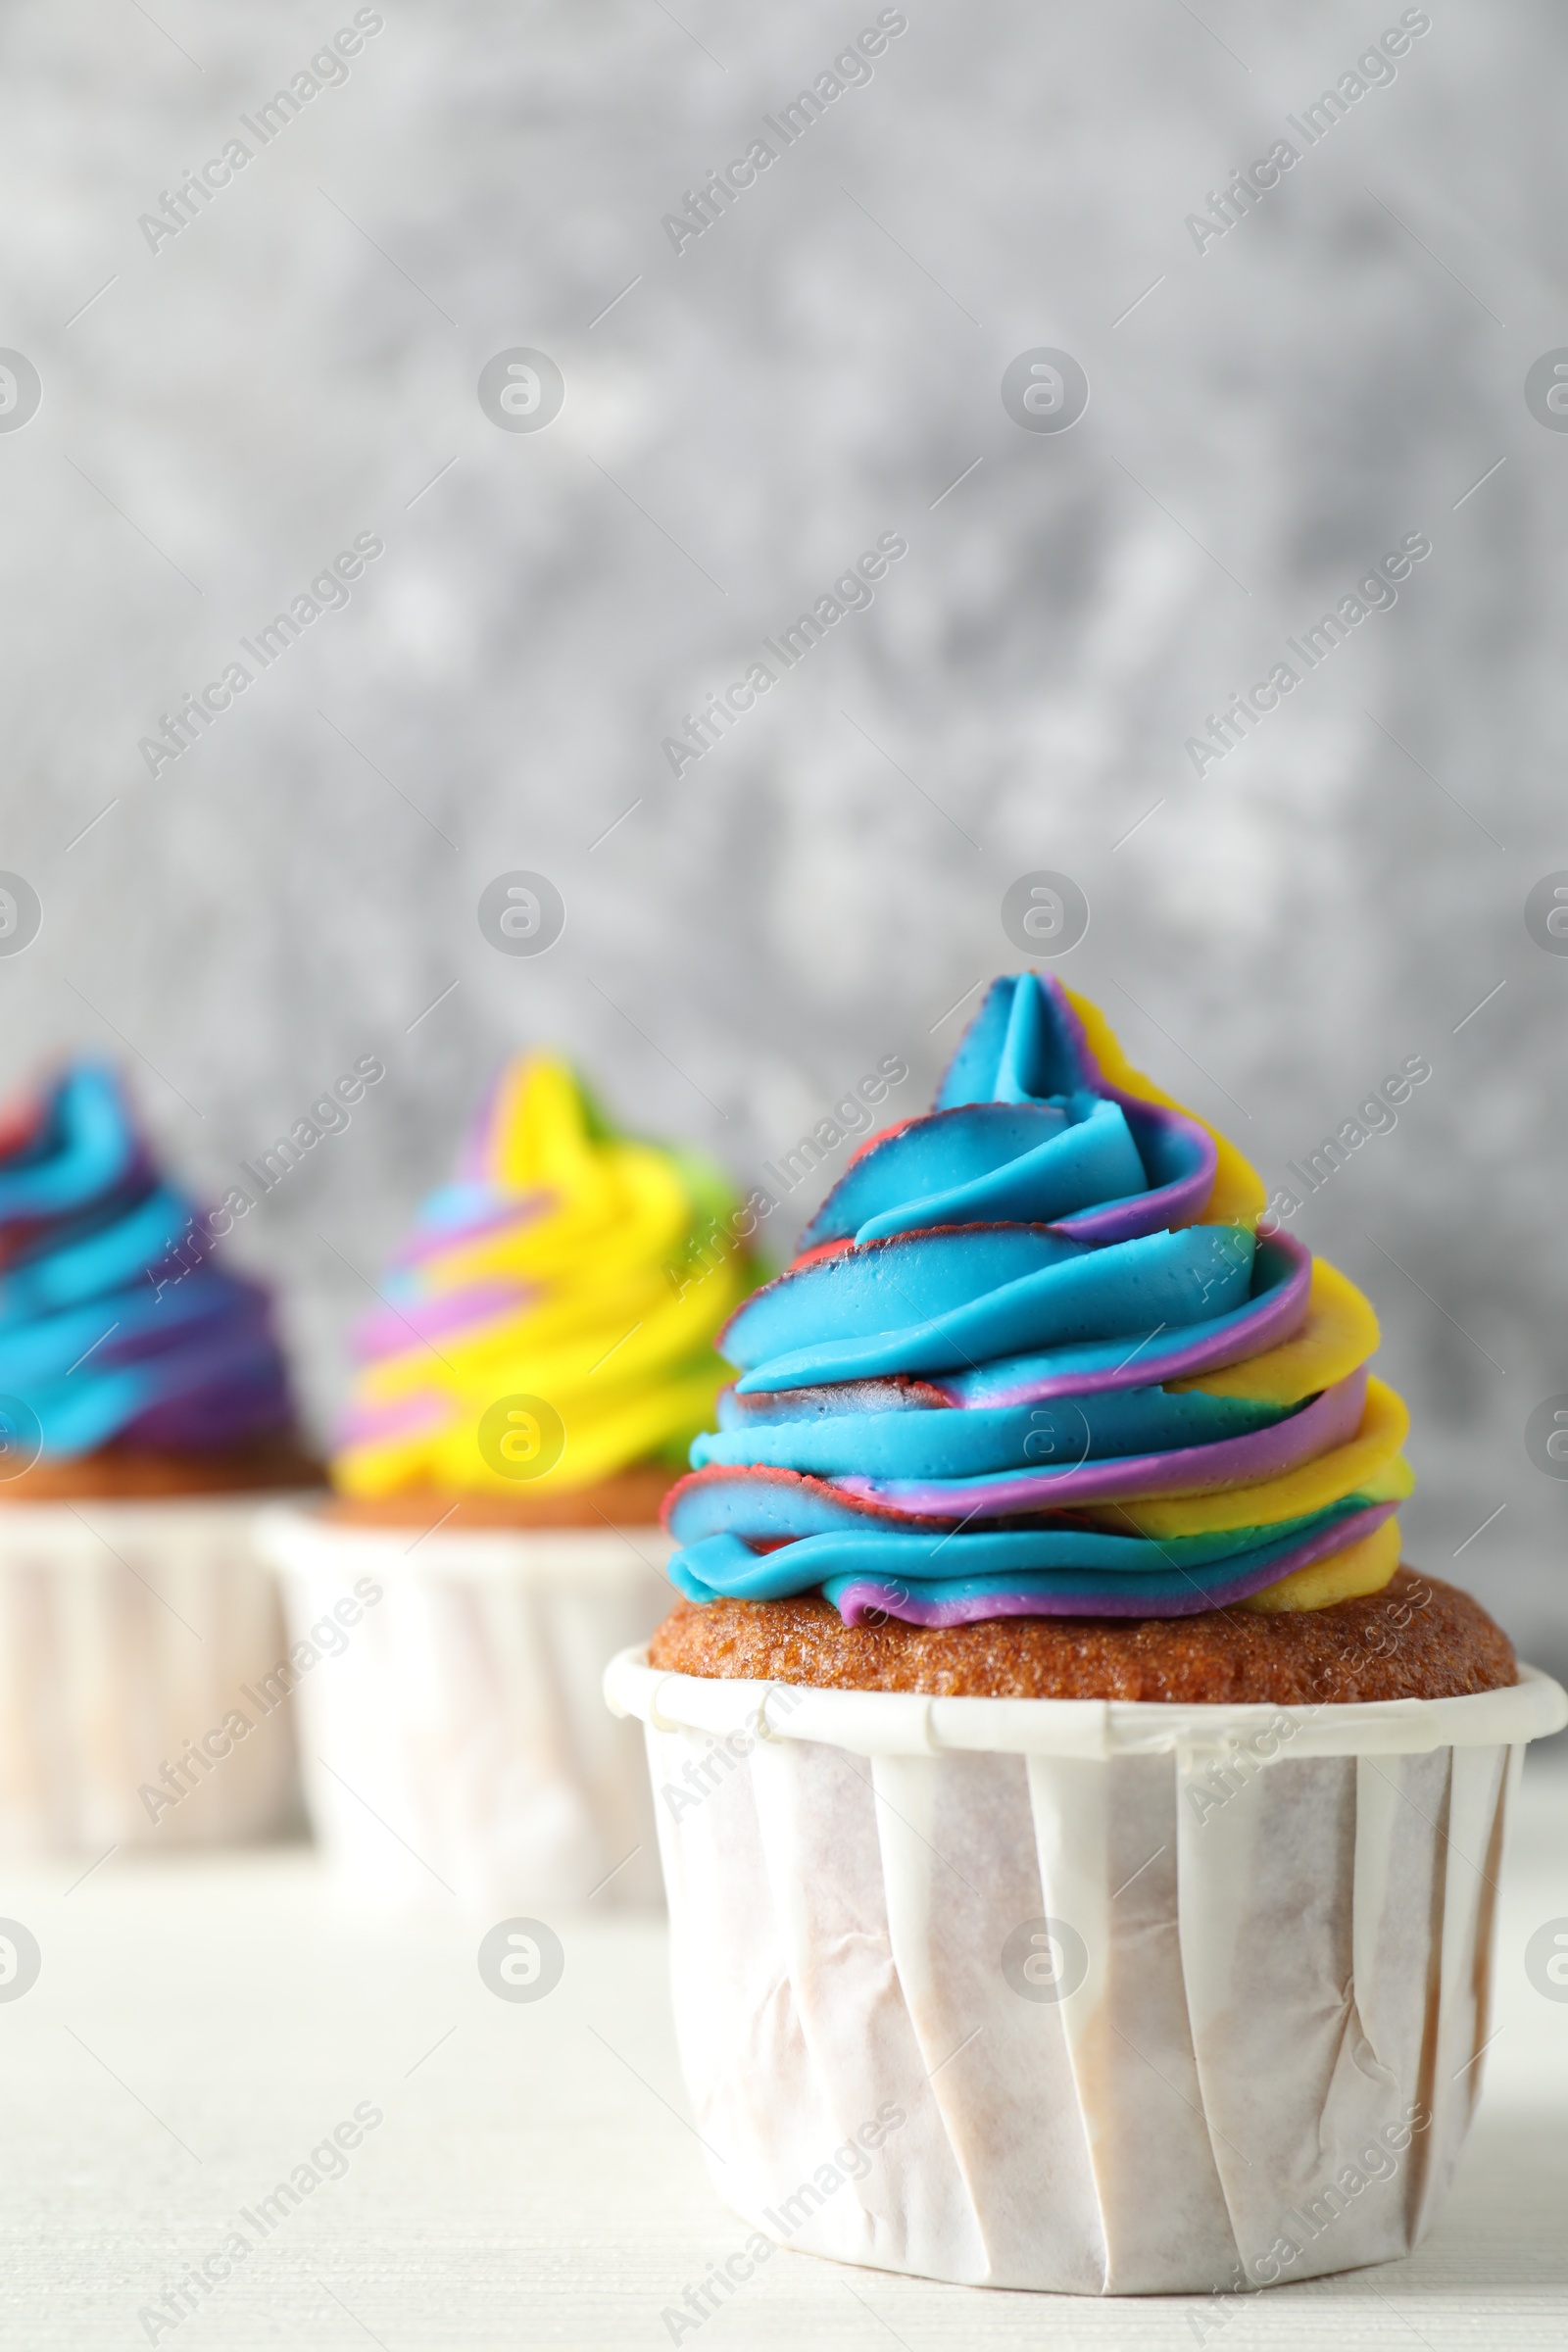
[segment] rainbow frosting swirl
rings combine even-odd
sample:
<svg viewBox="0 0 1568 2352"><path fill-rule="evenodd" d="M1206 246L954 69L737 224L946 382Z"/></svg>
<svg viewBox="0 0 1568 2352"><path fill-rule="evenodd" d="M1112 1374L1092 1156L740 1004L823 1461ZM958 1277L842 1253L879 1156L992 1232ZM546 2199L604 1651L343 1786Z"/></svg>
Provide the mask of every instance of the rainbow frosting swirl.
<svg viewBox="0 0 1568 2352"><path fill-rule="evenodd" d="M1259 1233L1264 1186L1233 1147L1128 1065L1102 1015L1055 981L1031 974L995 981L946 1073L931 1113L868 1139L825 1200L789 1270L746 1300L718 1340L741 1373L666 1503L675 1586L693 1600L824 1592L851 1624L891 1616L929 1626L1014 1615L1180 1616L1242 1600L1262 1608L1313 1607L1384 1585L1398 1563L1397 1502L1410 1491L1403 1403L1366 1370L1379 1337L1373 1310L1349 1283L1285 1232Z"/></svg>
<svg viewBox="0 0 1568 2352"><path fill-rule="evenodd" d="M520 1056L503 1071L482 1107L456 1179L425 1200L356 1340L358 1370L332 1471L341 1490L368 1496L426 1486L455 1494L514 1488L515 1472L480 1436L486 1413L512 1396L544 1401L564 1429L564 1449L527 1481L533 1490L580 1488L633 1464L667 1456L675 1464L711 1414L724 1374L712 1338L754 1280L746 1252L730 1247L693 1277L721 1219L734 1227L733 1197L723 1177L692 1154L626 1138L610 1128L569 1068L553 1058Z"/></svg>
<svg viewBox="0 0 1568 2352"><path fill-rule="evenodd" d="M114 1070L86 1058L67 1067L39 1094L9 1107L0 1122L0 1397L27 1408L42 1458L73 1459L118 1442L134 1449L200 1452L225 1449L290 1428L293 1405L265 1290L211 1263L212 1218L200 1219L189 1200L159 1175Z"/></svg>

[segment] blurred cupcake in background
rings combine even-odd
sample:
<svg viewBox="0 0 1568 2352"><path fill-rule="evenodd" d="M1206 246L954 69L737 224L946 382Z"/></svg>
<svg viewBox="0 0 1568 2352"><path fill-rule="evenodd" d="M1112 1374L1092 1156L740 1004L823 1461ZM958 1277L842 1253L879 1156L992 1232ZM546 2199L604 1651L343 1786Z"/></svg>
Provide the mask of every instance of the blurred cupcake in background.
<svg viewBox="0 0 1568 2352"><path fill-rule="evenodd" d="M712 1338L755 1282L748 1245L756 1224L723 1177L694 1154L617 1133L564 1062L528 1054L505 1068L482 1105L456 1179L425 1201L358 1336L355 1385L331 1469L336 1494L320 1507L270 1514L264 1542L288 1576L290 1610L302 1639L341 1629L340 1656L300 1681L308 1798L321 1836L359 1886L399 1902L445 1887L475 1906L653 1898L660 1883L645 1772L632 1727L607 1720L598 1691L604 1666L620 1645L645 1639L663 1611L662 1501L726 1379Z"/></svg>
<svg viewBox="0 0 1568 2352"><path fill-rule="evenodd" d="M251 1544L258 1496L319 1479L297 1437L289 1386L265 1288L217 1264L215 1244L232 1220L224 1210L204 1214L160 1173L114 1069L84 1057L0 1114L0 1849L201 1842L265 1834L293 1817L296 1802L289 1710L275 1685L286 1642L273 1586Z"/></svg>

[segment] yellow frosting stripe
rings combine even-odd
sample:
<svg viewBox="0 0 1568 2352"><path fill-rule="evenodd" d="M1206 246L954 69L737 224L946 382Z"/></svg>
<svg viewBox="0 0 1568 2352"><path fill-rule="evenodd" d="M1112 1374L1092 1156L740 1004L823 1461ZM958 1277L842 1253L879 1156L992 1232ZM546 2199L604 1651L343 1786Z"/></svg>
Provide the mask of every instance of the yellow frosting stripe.
<svg viewBox="0 0 1568 2352"><path fill-rule="evenodd" d="M481 1147L483 1171L501 1189L523 1193L536 1186L553 1186L569 1203L575 1186L594 1178L598 1159L589 1129L589 1112L582 1091L569 1066L541 1055L515 1059L501 1075L492 1116Z"/></svg>
<svg viewBox="0 0 1568 2352"><path fill-rule="evenodd" d="M718 1328L755 1284L755 1269L736 1236L744 1225L723 1176L694 1157L617 1135L594 1108L569 1066L548 1056L518 1057L499 1078L459 1180L427 1202L373 1325L333 1473L346 1492L370 1495L421 1484L454 1492L514 1487L506 1455L481 1446L478 1426L491 1407L511 1396L541 1398L565 1431L559 1457L527 1486L576 1488L649 1457L678 1458L710 1418L727 1372L711 1346Z"/></svg>
<svg viewBox="0 0 1568 2352"><path fill-rule="evenodd" d="M645 1387L598 1393L557 1391L551 1397L565 1429L565 1445L559 1465L530 1482L527 1491L564 1491L590 1484L629 1465L669 1451L671 1426L695 1429L711 1417L716 1388L710 1374L698 1371L683 1381L664 1381L657 1391ZM514 1490L513 1482L479 1450L478 1422L483 1410L504 1389L471 1399L466 1413L447 1426L425 1450L418 1481L449 1493ZM684 1464L671 1462L671 1481Z"/></svg>
<svg viewBox="0 0 1568 2352"><path fill-rule="evenodd" d="M657 1383L666 1368L704 1349L713 1330L719 1297L737 1301L748 1286L742 1281L723 1282L720 1268L707 1287L677 1299L662 1272L643 1270L611 1288L585 1286L582 1297L546 1298L523 1318L513 1314L482 1326L462 1343L441 1338L439 1359L416 1346L364 1373L359 1394L368 1403L390 1405L444 1385L453 1396L494 1396L527 1385L513 1378L524 1348L534 1391L564 1414L564 1397L580 1392L585 1402L638 1381Z"/></svg>
<svg viewBox="0 0 1568 2352"><path fill-rule="evenodd" d="M1250 1486L1190 1496L1131 1501L1085 1514L1099 1524L1129 1525L1150 1538L1172 1538L1264 1526L1316 1513L1353 1494L1364 1494L1370 1500L1401 1497L1412 1490L1413 1479L1398 1453L1409 1427L1408 1411L1396 1394L1376 1378L1370 1378L1360 1430L1352 1440L1293 1470Z"/></svg>
<svg viewBox="0 0 1568 2352"><path fill-rule="evenodd" d="M1281 1406L1293 1405L1340 1382L1373 1355L1381 1339L1376 1314L1362 1294L1340 1272L1320 1259L1313 1259L1307 1317L1297 1336L1250 1359L1214 1372L1165 1384L1171 1392L1199 1391L1211 1396L1248 1399Z"/></svg>
<svg viewBox="0 0 1568 2352"><path fill-rule="evenodd" d="M1392 1518L1366 1537L1338 1553L1298 1569L1269 1587L1233 1605L1258 1614L1311 1611L1378 1592L1391 1581L1400 1562L1401 1541L1397 1518Z"/></svg>
<svg viewBox="0 0 1568 2352"><path fill-rule="evenodd" d="M1414 1490L1414 1475L1402 1454L1396 1454L1379 1470L1365 1480L1357 1491L1359 1497L1369 1503L1384 1501L1404 1501Z"/></svg>
<svg viewBox="0 0 1568 2352"><path fill-rule="evenodd" d="M1105 1080L1122 1091L1197 1121L1214 1141L1218 1154L1214 1184L1207 1205L1197 1222L1207 1224L1234 1223L1252 1230L1267 1203L1267 1192L1261 1178L1232 1144L1198 1113L1163 1091L1128 1062L1117 1038L1098 1006L1069 989L1063 991L1082 1025L1088 1043Z"/></svg>

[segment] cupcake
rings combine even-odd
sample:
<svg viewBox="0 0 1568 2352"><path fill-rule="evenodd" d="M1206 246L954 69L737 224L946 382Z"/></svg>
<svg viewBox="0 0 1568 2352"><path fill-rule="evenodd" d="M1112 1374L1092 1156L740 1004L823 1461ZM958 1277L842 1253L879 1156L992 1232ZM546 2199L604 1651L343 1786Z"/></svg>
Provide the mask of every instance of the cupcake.
<svg viewBox="0 0 1568 2352"><path fill-rule="evenodd" d="M445 1888L476 1908L657 1898L660 1868L636 1731L607 1720L598 1691L607 1659L653 1629L667 1599L660 1505L725 1379L711 1341L753 1281L742 1233L756 1228L721 1177L695 1156L616 1133L566 1065L526 1055L507 1066L481 1108L457 1179L426 1200L358 1337L356 1375L324 1507L274 1515L264 1540L287 1575L296 1631L308 1646L336 1632L340 1656L300 1682L308 1801L322 1838L359 1889L400 1903Z"/></svg>
<svg viewBox="0 0 1568 2352"><path fill-rule="evenodd" d="M265 1834L293 1818L296 1805L289 1712L275 1684L286 1646L274 1587L250 1542L258 1496L280 1488L308 1488L319 1476L298 1441L289 1390L266 1291L218 1264L214 1245L234 1220L226 1209L202 1214L160 1172L115 1071L83 1058L0 1114L0 1850L201 1842Z"/></svg>
<svg viewBox="0 0 1568 2352"><path fill-rule="evenodd" d="M1404 1406L1369 1370L1378 1325L1361 1294L1267 1215L1262 1183L1228 1143L1130 1067L1096 1008L1033 973L993 984L928 1115L870 1138L827 1198L790 1269L742 1304L718 1342L740 1372L666 1506L676 1611L606 1676L612 1707L645 1720L671 1916L675 2017L698 2123L721 2196L767 2241L957 2282L1091 2293L1242 2290L1388 2259L1415 2245L1446 2184L1480 2089L1503 1817L1524 1742L1568 1721L1568 1702L1469 1597L1400 1563Z"/></svg>

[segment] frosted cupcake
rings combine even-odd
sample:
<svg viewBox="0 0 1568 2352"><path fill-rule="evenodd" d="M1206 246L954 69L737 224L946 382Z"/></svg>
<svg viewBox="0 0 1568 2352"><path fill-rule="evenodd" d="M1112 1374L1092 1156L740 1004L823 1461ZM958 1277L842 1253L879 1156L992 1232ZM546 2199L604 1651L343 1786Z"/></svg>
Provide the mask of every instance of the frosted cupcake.
<svg viewBox="0 0 1568 2352"><path fill-rule="evenodd" d="M666 1507L681 1603L645 1651L615 1661L606 1689L646 1722L671 1912L673 1979L683 2059L720 2193L767 2237L855 2261L972 2283L1115 2293L1249 2287L1387 2259L1416 2243L1448 2178L1478 2093L1505 1795L1525 1740L1568 1720L1568 1703L1469 1597L1400 1566L1404 1406L1368 1369L1378 1326L1360 1293L1264 1216L1264 1187L1233 1148L1129 1066L1096 1009L1033 974L994 984L925 1117L870 1140L826 1200L793 1267L743 1304L719 1342L741 1374Z"/></svg>
<svg viewBox="0 0 1568 2352"><path fill-rule="evenodd" d="M477 1907L649 1898L659 1889L655 1840L637 1740L604 1715L598 1683L610 1655L652 1630L665 1599L660 1503L724 1381L711 1340L753 1280L743 1235L753 1229L722 1178L691 1154L627 1138L610 1127L568 1068L548 1057L520 1057L504 1071L482 1108L457 1179L426 1200L359 1337L355 1388L332 1467L336 1497L322 1509L276 1518L266 1540L290 1576L299 1630L337 1621L343 1654L304 1685L307 1783L315 1821L344 1868L363 1887L402 1901L444 1887Z"/></svg>
<svg viewBox="0 0 1568 2352"><path fill-rule="evenodd" d="M286 1649L274 1589L251 1547L257 1498L271 1491L312 1486L319 1476L297 1441L288 1384L266 1291L216 1262L222 1212L205 1215L160 1174L114 1071L82 1059L0 1116L0 1848L186 1843L260 1834L290 1818L295 1803L288 1707L265 1691Z"/></svg>

